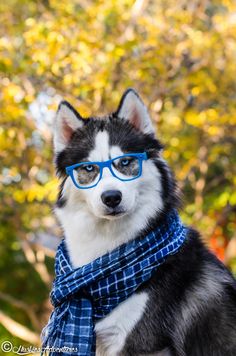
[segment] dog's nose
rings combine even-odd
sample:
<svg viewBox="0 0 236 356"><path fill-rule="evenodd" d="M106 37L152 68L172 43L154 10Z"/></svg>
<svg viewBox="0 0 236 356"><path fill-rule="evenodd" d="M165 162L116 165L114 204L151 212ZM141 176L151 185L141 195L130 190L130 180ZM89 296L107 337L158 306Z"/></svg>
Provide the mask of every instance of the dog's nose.
<svg viewBox="0 0 236 356"><path fill-rule="evenodd" d="M101 198L104 204L108 206L108 207L115 208L117 206L118 206L122 199L122 193L120 191L116 190L109 190L102 193Z"/></svg>

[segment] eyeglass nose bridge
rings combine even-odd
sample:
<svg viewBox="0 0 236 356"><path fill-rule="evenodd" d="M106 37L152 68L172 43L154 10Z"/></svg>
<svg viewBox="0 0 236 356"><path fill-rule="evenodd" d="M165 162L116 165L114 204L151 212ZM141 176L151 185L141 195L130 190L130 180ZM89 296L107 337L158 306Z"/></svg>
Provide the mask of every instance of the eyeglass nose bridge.
<svg viewBox="0 0 236 356"><path fill-rule="evenodd" d="M113 172L111 167L112 163L111 161L104 161L100 163L100 177L99 182L103 177L103 172L106 167L110 172L113 177L115 177L114 173Z"/></svg>

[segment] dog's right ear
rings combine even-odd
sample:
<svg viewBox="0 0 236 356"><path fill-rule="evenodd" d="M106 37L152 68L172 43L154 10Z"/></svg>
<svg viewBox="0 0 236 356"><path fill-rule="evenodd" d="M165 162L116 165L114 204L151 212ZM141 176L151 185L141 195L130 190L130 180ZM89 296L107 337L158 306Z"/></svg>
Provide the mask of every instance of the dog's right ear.
<svg viewBox="0 0 236 356"><path fill-rule="evenodd" d="M56 153L60 152L66 147L72 136L73 132L84 125L84 120L77 111L73 108L71 104L66 101L62 101L59 106L57 111L56 116L54 131L54 148Z"/></svg>

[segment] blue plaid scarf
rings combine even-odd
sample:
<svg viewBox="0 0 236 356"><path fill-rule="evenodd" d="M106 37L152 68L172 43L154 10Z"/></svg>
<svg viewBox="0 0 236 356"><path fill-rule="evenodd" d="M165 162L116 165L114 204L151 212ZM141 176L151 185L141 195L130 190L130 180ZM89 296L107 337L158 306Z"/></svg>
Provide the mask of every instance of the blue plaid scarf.
<svg viewBox="0 0 236 356"><path fill-rule="evenodd" d="M94 322L104 317L109 313L119 304L135 292L140 285L149 279L158 267L166 260L167 256L176 253L186 239L186 227L182 224L177 212L173 210L161 225L142 239L135 239L98 258L90 263L74 269L71 265L64 240L60 244L57 251L55 263L55 272L56 276L50 296L54 308L49 321L42 333L43 347L51 349L50 354L57 355L71 355L90 356L95 355L95 343Z"/></svg>

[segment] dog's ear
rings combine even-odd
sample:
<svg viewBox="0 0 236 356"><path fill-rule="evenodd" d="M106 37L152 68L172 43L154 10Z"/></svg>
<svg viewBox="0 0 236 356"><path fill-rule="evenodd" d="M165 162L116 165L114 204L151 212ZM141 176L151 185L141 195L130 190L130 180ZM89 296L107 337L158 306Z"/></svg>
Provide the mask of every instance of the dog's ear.
<svg viewBox="0 0 236 356"><path fill-rule="evenodd" d="M63 150L69 142L74 131L83 126L85 121L75 109L66 101L62 101L59 106L58 109L56 116L54 131L54 148L56 153L57 153Z"/></svg>
<svg viewBox="0 0 236 356"><path fill-rule="evenodd" d="M155 133L148 111L145 105L141 99L138 94L134 89L130 88L124 93L122 97L117 110L115 114L120 118L127 120L137 129L144 133L153 134Z"/></svg>

